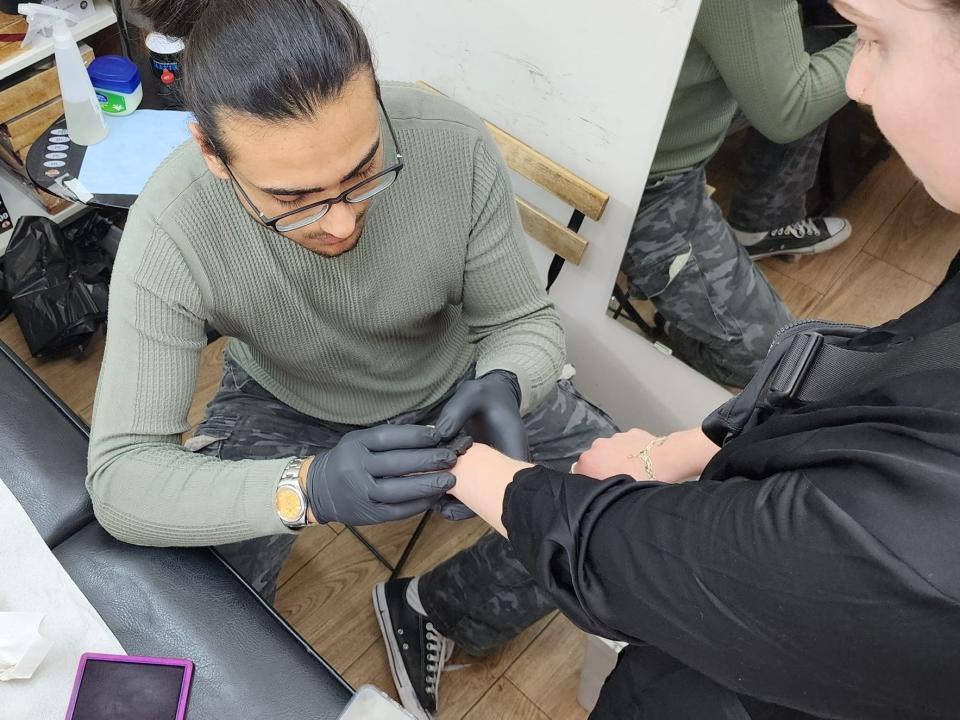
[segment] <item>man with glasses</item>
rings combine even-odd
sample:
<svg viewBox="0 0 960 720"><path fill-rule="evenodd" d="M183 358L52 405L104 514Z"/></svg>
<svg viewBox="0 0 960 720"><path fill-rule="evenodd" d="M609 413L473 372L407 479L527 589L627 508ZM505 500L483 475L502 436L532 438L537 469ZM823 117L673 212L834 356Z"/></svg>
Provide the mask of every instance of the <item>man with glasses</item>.
<svg viewBox="0 0 960 720"><path fill-rule="evenodd" d="M366 69L347 79L338 93L300 116L279 119L250 111L220 111L214 128L201 112L192 127L195 140L177 149L152 178L130 215L114 270L108 338L93 424L88 485L100 523L123 541L151 545L213 545L269 603L274 600L279 572L302 528L315 522L363 525L407 518L432 508L453 520L470 514L449 496L451 468L468 435L511 454L566 471L597 437L613 435L615 425L559 378L564 359L563 330L530 260L505 164L480 120L450 100L408 87L380 86ZM492 534L422 576L381 583L374 588L374 606L402 701L418 718L434 713L441 672L454 643L477 655L489 652L553 609L501 537ZM192 437L182 444L208 322L229 339L220 388Z"/></svg>

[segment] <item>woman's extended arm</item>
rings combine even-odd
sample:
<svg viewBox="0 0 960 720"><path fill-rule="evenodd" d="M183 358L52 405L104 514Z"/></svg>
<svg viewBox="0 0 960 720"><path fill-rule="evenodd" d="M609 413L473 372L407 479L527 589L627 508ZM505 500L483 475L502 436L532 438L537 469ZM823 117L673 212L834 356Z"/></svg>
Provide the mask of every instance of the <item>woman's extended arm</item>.
<svg viewBox="0 0 960 720"><path fill-rule="evenodd" d="M576 468L578 474L600 480L617 475L628 475L638 480L650 480L649 471L653 470L655 480L668 483L679 482L699 475L718 449L697 427L667 436L662 443L649 449L649 466L643 462L641 451L649 446L654 439L653 435L638 429L599 440L579 459ZM460 460L453 472L457 479L457 484L451 493L469 507L501 534L507 536L501 520L505 490L517 473L533 466L504 456L486 445L475 444Z"/></svg>
<svg viewBox="0 0 960 720"><path fill-rule="evenodd" d="M485 445L475 444L461 458L452 472L457 479L457 484L450 492L502 535L507 535L501 520L504 495L507 486L518 472L534 466L530 464L514 460Z"/></svg>

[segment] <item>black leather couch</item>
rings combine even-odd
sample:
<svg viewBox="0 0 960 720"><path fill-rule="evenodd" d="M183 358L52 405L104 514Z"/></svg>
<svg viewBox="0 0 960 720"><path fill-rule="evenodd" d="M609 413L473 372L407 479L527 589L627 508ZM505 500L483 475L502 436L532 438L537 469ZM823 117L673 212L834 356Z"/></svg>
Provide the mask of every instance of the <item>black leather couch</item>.
<svg viewBox="0 0 960 720"><path fill-rule="evenodd" d="M188 657L196 664L188 711L189 720L237 718L281 720L336 719L352 696L352 689L297 633L250 589L214 551L204 548L181 549L136 547L116 541L96 522L84 484L88 429L7 347L0 342L0 478L16 496L55 555L130 655Z"/></svg>

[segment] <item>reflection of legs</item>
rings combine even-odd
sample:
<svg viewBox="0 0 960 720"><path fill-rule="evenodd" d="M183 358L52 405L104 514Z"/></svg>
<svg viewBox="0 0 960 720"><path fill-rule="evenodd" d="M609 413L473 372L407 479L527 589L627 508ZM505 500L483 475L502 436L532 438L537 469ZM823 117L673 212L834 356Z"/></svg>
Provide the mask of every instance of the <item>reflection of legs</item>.
<svg viewBox="0 0 960 720"><path fill-rule="evenodd" d="M348 428L329 425L296 411L270 395L237 366L227 359L220 388L206 410L206 416L187 445L190 449L225 460L266 459L307 456L333 447ZM268 603L273 604L276 595L278 575L297 538L295 534L282 534L223 545L216 548L224 558Z"/></svg>
<svg viewBox="0 0 960 720"><path fill-rule="evenodd" d="M817 720L810 715L741 697L651 646L627 647L622 653L617 665L605 683L590 720L676 720L680 718L709 718L717 720Z"/></svg>
<svg viewBox="0 0 960 720"><path fill-rule="evenodd" d="M749 129L742 155L729 218L730 225L739 230L749 232L763 232L791 224L807 217L806 195L816 181L819 162L828 125L824 124L802 138L789 144L775 144L753 128Z"/></svg>
<svg viewBox="0 0 960 720"><path fill-rule="evenodd" d="M707 195L704 169L696 168L680 175L670 176L648 185L632 229L622 267L628 278L632 295L650 298L665 321L665 329L676 355L704 374L721 383L741 386L747 383L766 354L773 334L793 319L786 307L736 239L717 205Z"/></svg>
<svg viewBox="0 0 960 720"><path fill-rule="evenodd" d="M443 634L472 654L482 655L507 641L555 608L552 601L538 586L516 557L510 544L502 536L490 534L420 578L419 596L427 614ZM608 437L618 430L608 416L580 396L568 381L560 381L557 388L543 404L525 418L533 461L566 472L597 437Z"/></svg>

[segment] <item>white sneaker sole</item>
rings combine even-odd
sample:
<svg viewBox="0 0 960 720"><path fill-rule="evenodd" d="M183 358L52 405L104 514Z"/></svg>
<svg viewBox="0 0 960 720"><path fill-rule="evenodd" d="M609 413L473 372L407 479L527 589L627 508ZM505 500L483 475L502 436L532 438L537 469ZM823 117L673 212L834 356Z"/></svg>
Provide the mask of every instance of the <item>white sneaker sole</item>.
<svg viewBox="0 0 960 720"><path fill-rule="evenodd" d="M845 228L835 235L828 239L814 245L805 248L794 250L785 249L749 256L754 260L778 256L807 255L811 255L820 254L832 250L845 242L852 235L852 227L848 222Z"/></svg>
<svg viewBox="0 0 960 720"><path fill-rule="evenodd" d="M386 652L392 676L402 705L416 720L434 720L433 716L424 709L420 704L403 662L400 649L393 634L382 583L376 583L373 589L372 597L375 614L386 648Z"/></svg>

